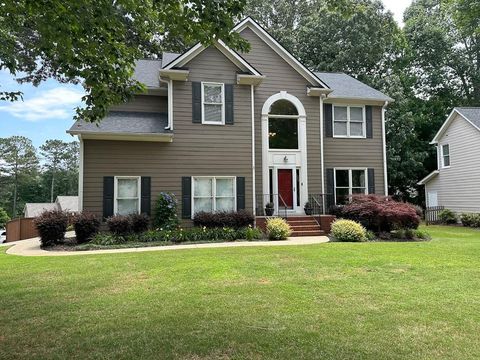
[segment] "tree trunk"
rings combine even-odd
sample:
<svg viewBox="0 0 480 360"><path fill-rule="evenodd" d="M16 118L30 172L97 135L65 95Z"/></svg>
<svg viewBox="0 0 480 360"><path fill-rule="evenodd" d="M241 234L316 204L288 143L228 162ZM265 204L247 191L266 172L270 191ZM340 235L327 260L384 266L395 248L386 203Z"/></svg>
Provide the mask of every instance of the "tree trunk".
<svg viewBox="0 0 480 360"><path fill-rule="evenodd" d="M55 202L54 201L54 188L55 174L55 170L52 170L52 174L51 187L51 203Z"/></svg>

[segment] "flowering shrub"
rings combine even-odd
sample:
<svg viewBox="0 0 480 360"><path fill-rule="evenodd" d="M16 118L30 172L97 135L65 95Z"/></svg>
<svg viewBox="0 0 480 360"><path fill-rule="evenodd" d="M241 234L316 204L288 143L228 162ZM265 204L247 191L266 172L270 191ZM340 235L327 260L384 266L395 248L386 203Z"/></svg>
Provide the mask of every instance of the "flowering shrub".
<svg viewBox="0 0 480 360"><path fill-rule="evenodd" d="M174 194L169 193L161 192L156 202L153 220L153 223L156 228L167 229L174 229L178 227L179 222L177 212L178 203Z"/></svg>
<svg viewBox="0 0 480 360"><path fill-rule="evenodd" d="M75 216L73 226L75 231L76 237L76 241L80 244L88 241L99 231L100 225L100 220L93 213L85 211Z"/></svg>
<svg viewBox="0 0 480 360"><path fill-rule="evenodd" d="M361 242L367 240L367 232L365 228L360 224L356 222L351 220L339 219L332 223L331 229L331 233L337 241L346 242Z"/></svg>
<svg viewBox="0 0 480 360"><path fill-rule="evenodd" d="M234 211L225 212L227 211L213 213L209 212L199 212L194 215L193 221L195 226L208 227L206 228L225 227L240 228L250 226L254 224L254 218L252 214L245 210L241 210L236 212Z"/></svg>
<svg viewBox="0 0 480 360"><path fill-rule="evenodd" d="M68 224L68 217L66 213L59 210L54 210L50 211L45 211L38 217L33 221L39 233L42 246L49 246L57 244L62 242L64 238Z"/></svg>
<svg viewBox="0 0 480 360"><path fill-rule="evenodd" d="M354 195L350 203L337 210L337 217L341 217L359 222L367 229L377 232L389 232L394 229L410 228L417 229L420 223L420 219L414 206L408 203L399 202L395 201L388 197L375 195Z"/></svg>
<svg viewBox="0 0 480 360"><path fill-rule="evenodd" d="M291 235L292 231L290 226L284 219L276 217L278 218L271 218L267 220L266 226L266 230L269 240L284 240Z"/></svg>

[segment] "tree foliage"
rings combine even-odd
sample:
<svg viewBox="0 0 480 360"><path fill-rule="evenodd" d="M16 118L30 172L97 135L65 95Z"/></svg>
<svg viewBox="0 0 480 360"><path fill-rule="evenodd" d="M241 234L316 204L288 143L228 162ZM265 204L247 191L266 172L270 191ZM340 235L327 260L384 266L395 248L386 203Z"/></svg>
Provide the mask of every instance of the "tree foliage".
<svg viewBox="0 0 480 360"><path fill-rule="evenodd" d="M4 209L0 207L0 228L4 228L7 222L10 221L10 218L7 213Z"/></svg>

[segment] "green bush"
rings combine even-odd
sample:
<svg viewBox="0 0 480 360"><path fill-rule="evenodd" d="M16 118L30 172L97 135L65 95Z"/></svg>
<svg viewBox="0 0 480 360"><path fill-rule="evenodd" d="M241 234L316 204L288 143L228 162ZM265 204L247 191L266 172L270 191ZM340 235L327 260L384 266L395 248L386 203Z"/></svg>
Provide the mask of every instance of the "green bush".
<svg viewBox="0 0 480 360"><path fill-rule="evenodd" d="M10 218L7 213L4 209L0 207L0 228L4 228L7 222L10 221Z"/></svg>
<svg viewBox="0 0 480 360"><path fill-rule="evenodd" d="M360 224L356 222L351 220L339 219L332 224L331 231L332 234L337 241L348 242L359 242L366 241L367 239L366 229Z"/></svg>
<svg viewBox="0 0 480 360"><path fill-rule="evenodd" d="M444 224L453 224L457 223L457 217L455 213L451 210L449 209L445 209L441 211L440 210L439 217L440 221Z"/></svg>
<svg viewBox="0 0 480 360"><path fill-rule="evenodd" d="M178 227L179 223L177 212L178 203L174 194L162 192L158 196L155 206L154 214L153 219L153 223L155 227L162 230L169 229L175 229Z"/></svg>
<svg viewBox="0 0 480 360"><path fill-rule="evenodd" d="M469 227L480 227L480 213L463 213L460 218L463 225Z"/></svg>
<svg viewBox="0 0 480 360"><path fill-rule="evenodd" d="M266 225L266 229L267 235L270 240L284 240L288 238L292 233L291 227L284 219L276 217L277 218L272 218L268 219Z"/></svg>
<svg viewBox="0 0 480 360"><path fill-rule="evenodd" d="M92 238L90 242L92 244L108 246L109 245L113 245L122 244L126 242L126 240L123 236L119 236L114 234L106 233L96 233Z"/></svg>

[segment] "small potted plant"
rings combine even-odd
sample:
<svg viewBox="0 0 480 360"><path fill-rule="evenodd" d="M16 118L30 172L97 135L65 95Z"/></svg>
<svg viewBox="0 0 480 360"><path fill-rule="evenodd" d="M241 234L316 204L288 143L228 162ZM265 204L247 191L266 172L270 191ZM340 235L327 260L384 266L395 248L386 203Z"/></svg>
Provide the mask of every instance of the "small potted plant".
<svg viewBox="0 0 480 360"><path fill-rule="evenodd" d="M265 212L266 216L272 216L274 213L274 204L270 202L265 205Z"/></svg>
<svg viewBox="0 0 480 360"><path fill-rule="evenodd" d="M306 202L304 206L304 210L306 215L312 215L313 211L313 208L310 202Z"/></svg>

